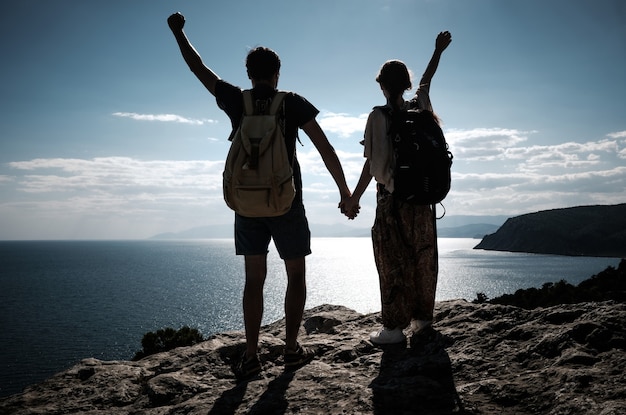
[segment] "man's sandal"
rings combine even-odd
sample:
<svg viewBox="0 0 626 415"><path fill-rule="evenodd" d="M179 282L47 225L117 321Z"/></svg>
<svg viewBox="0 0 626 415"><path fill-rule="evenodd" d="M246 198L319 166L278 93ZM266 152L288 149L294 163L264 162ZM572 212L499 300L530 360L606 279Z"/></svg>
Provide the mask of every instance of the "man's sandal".
<svg viewBox="0 0 626 415"><path fill-rule="evenodd" d="M285 350L284 360L284 364L286 369L293 369L307 364L313 360L316 354L313 350L304 347L297 343L297 347L295 351Z"/></svg>
<svg viewBox="0 0 626 415"><path fill-rule="evenodd" d="M241 357L234 369L235 376L239 381L246 380L255 376L261 372L262 368L259 359L255 354L253 357L247 358L245 351Z"/></svg>

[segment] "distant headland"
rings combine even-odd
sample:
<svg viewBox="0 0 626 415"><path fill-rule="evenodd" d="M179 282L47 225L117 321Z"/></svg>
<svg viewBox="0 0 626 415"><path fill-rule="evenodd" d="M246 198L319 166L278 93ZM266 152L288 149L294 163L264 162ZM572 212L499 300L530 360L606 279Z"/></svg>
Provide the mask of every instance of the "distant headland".
<svg viewBox="0 0 626 415"><path fill-rule="evenodd" d="M626 203L616 205L605 205L583 206L541 211L517 216L509 219L494 233L485 236L475 249L575 256L616 257L626 257Z"/></svg>

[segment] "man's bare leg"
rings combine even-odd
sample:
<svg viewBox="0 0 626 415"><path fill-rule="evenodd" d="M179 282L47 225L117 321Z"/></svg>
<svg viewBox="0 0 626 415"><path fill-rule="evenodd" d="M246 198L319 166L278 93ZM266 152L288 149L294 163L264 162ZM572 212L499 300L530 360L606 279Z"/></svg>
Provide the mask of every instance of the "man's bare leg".
<svg viewBox="0 0 626 415"><path fill-rule="evenodd" d="M286 350L295 350L297 346L297 339L302 320L306 299L305 261L305 257L295 259L285 260L286 272L287 272L288 282L285 299L286 333Z"/></svg>
<svg viewBox="0 0 626 415"><path fill-rule="evenodd" d="M267 272L266 254L262 255L255 255L245 256L245 271L246 277L243 298L243 309L246 338L246 353L247 357L251 357L257 354L259 334L263 313L263 290Z"/></svg>

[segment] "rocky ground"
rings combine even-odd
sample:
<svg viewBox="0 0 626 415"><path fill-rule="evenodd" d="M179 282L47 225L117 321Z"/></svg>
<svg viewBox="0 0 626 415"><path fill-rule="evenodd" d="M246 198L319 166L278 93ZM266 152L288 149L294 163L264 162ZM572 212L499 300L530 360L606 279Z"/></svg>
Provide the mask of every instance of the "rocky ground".
<svg viewBox="0 0 626 415"><path fill-rule="evenodd" d="M244 383L236 384L230 366L243 345L243 332L230 332L217 335L202 343L150 356L135 362L88 359L42 383L28 388L23 393L0 400L0 414L294 414L592 414L611 415L626 414L626 304L613 301L561 305L530 310L505 305L479 304L459 300L437 303L435 329L426 336L411 338L404 344L379 348L367 341L370 331L378 326L379 313L362 315L340 306L321 306L306 312L301 339L302 343L316 348L319 354L313 362L295 371L284 372L282 362L284 323L280 321L264 327L261 335L263 375Z"/></svg>

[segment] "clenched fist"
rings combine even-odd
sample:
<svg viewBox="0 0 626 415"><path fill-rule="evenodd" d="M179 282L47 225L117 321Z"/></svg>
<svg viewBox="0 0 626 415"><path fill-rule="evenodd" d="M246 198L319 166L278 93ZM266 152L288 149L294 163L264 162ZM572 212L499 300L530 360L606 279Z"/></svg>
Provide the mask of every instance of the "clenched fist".
<svg viewBox="0 0 626 415"><path fill-rule="evenodd" d="M172 14L167 20L169 26L172 31L178 31L183 29L185 23L185 19L183 15L181 13L177 12L177 13Z"/></svg>

